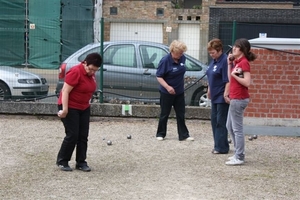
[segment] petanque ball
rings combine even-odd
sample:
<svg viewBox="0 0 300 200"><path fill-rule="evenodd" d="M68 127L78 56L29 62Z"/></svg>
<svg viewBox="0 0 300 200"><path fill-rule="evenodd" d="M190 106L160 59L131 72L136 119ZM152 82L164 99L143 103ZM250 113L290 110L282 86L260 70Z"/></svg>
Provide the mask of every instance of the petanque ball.
<svg viewBox="0 0 300 200"><path fill-rule="evenodd" d="M231 138L228 138L228 143L231 143L232 142Z"/></svg>
<svg viewBox="0 0 300 200"><path fill-rule="evenodd" d="M249 135L248 140L252 141L254 139L252 138L254 137L250 136Z"/></svg>
<svg viewBox="0 0 300 200"><path fill-rule="evenodd" d="M127 135L127 139L131 139L131 135Z"/></svg>
<svg viewBox="0 0 300 200"><path fill-rule="evenodd" d="M257 135L253 135L253 139L257 139L258 136Z"/></svg>
<svg viewBox="0 0 300 200"><path fill-rule="evenodd" d="M107 145L112 145L112 141L108 140L107 143Z"/></svg>

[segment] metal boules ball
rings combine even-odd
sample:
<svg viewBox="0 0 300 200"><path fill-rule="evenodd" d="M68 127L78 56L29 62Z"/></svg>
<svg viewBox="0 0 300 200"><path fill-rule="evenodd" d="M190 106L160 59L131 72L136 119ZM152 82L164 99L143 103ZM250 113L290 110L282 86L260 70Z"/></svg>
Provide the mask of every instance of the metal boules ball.
<svg viewBox="0 0 300 200"><path fill-rule="evenodd" d="M108 140L107 143L107 145L112 145L112 141Z"/></svg>
<svg viewBox="0 0 300 200"><path fill-rule="evenodd" d="M253 139L257 139L259 137L257 135L253 135Z"/></svg>
<svg viewBox="0 0 300 200"><path fill-rule="evenodd" d="M253 140L253 136L249 136L248 139L248 140L252 141Z"/></svg>
<svg viewBox="0 0 300 200"><path fill-rule="evenodd" d="M127 135L127 139L131 139L131 135Z"/></svg>

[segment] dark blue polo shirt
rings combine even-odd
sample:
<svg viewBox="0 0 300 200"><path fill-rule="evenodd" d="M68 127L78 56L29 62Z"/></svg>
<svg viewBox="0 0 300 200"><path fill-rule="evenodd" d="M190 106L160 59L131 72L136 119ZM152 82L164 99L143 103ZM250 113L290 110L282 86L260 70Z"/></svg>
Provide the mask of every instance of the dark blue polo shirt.
<svg viewBox="0 0 300 200"><path fill-rule="evenodd" d="M183 54L179 60L179 63L175 63L170 53L164 57L160 60L156 74L157 77L161 77L165 80L167 84L173 87L176 93L176 95L181 95L184 91L184 75L186 71L185 64L186 57ZM159 89L159 90L164 93L169 94L167 90L163 87L160 84Z"/></svg>
<svg viewBox="0 0 300 200"><path fill-rule="evenodd" d="M214 103L226 103L224 99L224 95L225 87L226 83L229 82L228 77L227 66L228 68L227 61L227 55L223 53L219 58L218 60L212 60L210 63L206 72L208 79L210 90L211 98L211 102Z"/></svg>

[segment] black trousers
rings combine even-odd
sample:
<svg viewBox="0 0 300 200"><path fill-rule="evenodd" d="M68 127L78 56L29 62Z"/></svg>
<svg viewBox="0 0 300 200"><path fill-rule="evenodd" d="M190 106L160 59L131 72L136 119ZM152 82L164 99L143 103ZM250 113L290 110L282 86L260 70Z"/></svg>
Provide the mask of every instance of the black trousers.
<svg viewBox="0 0 300 200"><path fill-rule="evenodd" d="M185 121L185 102L184 93L183 93L179 95L175 95L167 94L160 92L160 106L161 112L160 116L159 121L156 137L165 137L167 132L167 125L168 119L173 105L175 111L177 123L177 129L179 137L179 140L183 140L189 137L189 132L186 126Z"/></svg>
<svg viewBox="0 0 300 200"><path fill-rule="evenodd" d="M63 140L61 147L57 156L57 164L67 165L71 159L73 152L76 146L76 161L77 165L85 165L87 164L86 160L87 148L88 137L89 131L90 111L90 107L84 110L80 110L69 108L66 118L60 118L64 126L66 135ZM60 106L57 107L61 110L63 108Z"/></svg>

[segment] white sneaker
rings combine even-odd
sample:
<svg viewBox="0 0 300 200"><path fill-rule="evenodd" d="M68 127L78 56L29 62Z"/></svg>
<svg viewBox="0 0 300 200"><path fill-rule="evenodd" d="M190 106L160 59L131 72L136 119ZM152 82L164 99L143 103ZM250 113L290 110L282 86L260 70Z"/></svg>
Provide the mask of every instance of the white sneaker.
<svg viewBox="0 0 300 200"><path fill-rule="evenodd" d="M162 137L156 137L156 139L160 141L164 140L164 138Z"/></svg>
<svg viewBox="0 0 300 200"><path fill-rule="evenodd" d="M244 164L244 161L243 160L239 160L239 159L234 158L231 160L226 162L225 164L228 165L233 165L231 166L236 165L240 165Z"/></svg>
<svg viewBox="0 0 300 200"><path fill-rule="evenodd" d="M228 157L228 160L232 160L235 159L235 155Z"/></svg>
<svg viewBox="0 0 300 200"><path fill-rule="evenodd" d="M182 141L194 141L194 138L193 137L189 137L184 140Z"/></svg>

